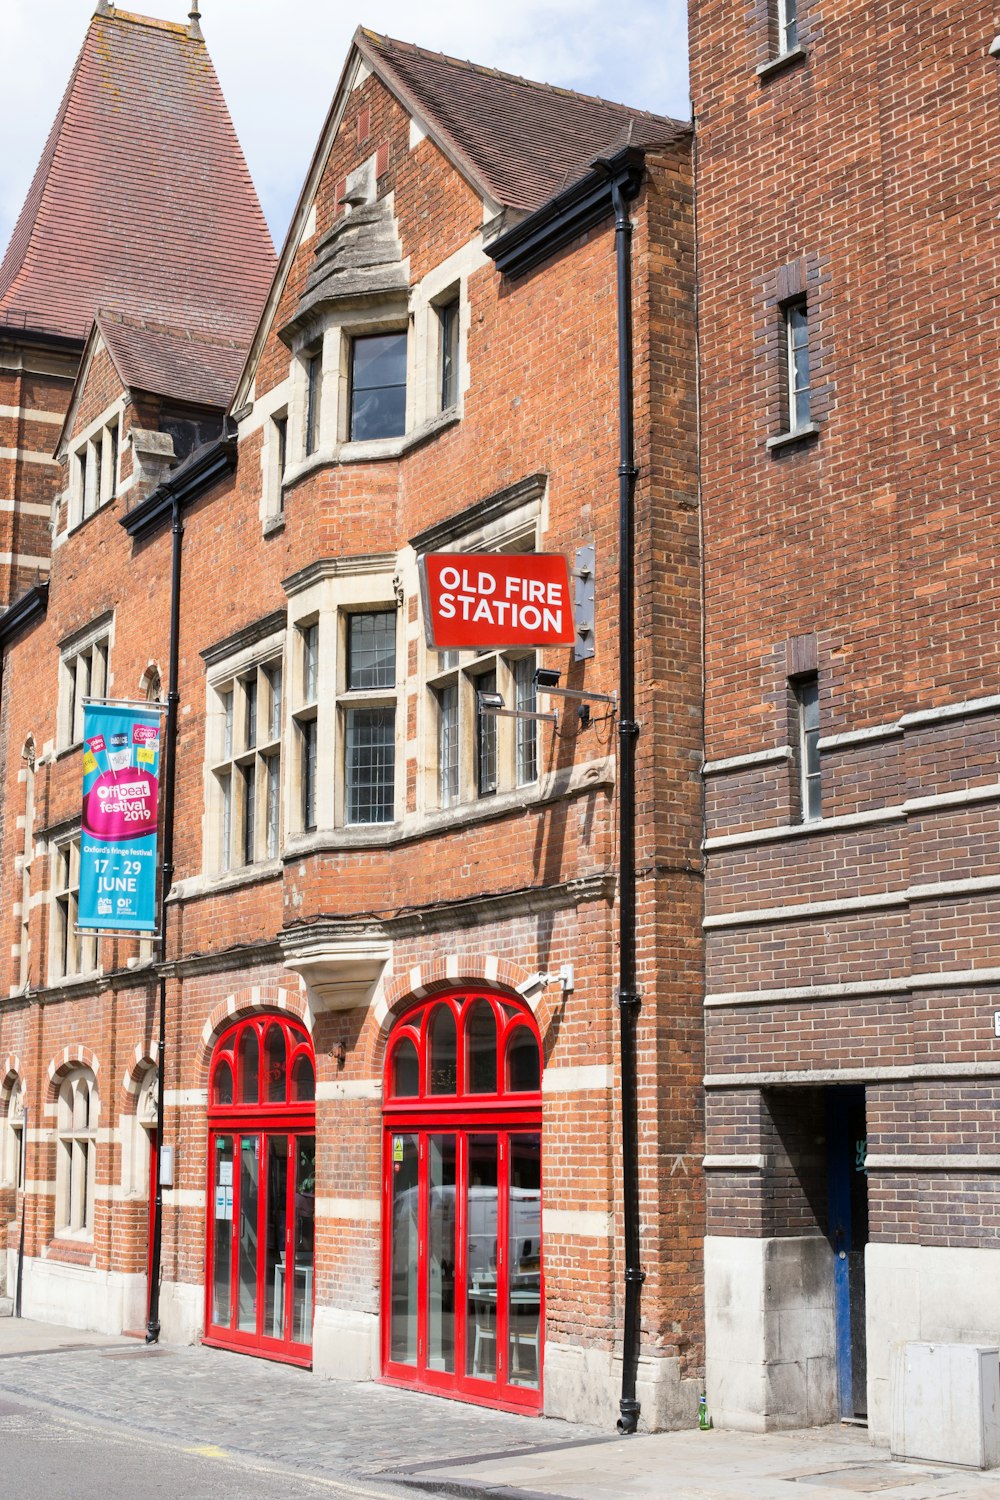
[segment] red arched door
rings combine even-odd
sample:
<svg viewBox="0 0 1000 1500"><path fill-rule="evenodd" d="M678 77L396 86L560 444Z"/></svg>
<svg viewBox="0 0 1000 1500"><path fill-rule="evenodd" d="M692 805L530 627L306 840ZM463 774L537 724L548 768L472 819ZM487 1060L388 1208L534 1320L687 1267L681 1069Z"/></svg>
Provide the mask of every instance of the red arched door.
<svg viewBox="0 0 1000 1500"><path fill-rule="evenodd" d="M543 1301L541 1226L541 1047L531 1012L513 998L467 992L432 998L405 1014L390 1039L385 1068L383 1231L382 1368L386 1380L518 1411L541 1408Z"/></svg>
<svg viewBox="0 0 1000 1500"><path fill-rule="evenodd" d="M209 1122L206 1305L206 1342L302 1365L311 1364L315 1174L315 1063L310 1037L300 1023L282 1015L258 1015L236 1024L219 1039L212 1060L209 1090Z"/></svg>

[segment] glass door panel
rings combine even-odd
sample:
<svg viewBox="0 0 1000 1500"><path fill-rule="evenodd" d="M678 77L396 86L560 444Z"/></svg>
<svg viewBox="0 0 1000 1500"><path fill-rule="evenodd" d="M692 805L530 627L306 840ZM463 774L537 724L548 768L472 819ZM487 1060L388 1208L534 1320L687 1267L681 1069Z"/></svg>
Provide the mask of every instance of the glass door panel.
<svg viewBox="0 0 1000 1500"><path fill-rule="evenodd" d="M214 1186L212 1210L212 1254L213 1272L212 1295L212 1323L228 1329L231 1321L233 1188L233 1137L229 1135L216 1135L215 1142Z"/></svg>
<svg viewBox="0 0 1000 1500"><path fill-rule="evenodd" d="M288 1137L284 1135L266 1135L267 1185L264 1227L264 1263L263 1274L264 1308L263 1333L267 1336L283 1340L286 1330L286 1290L288 1211Z"/></svg>
<svg viewBox="0 0 1000 1500"><path fill-rule="evenodd" d="M539 1383L539 1348L541 1301L541 1143L539 1133L509 1136L509 1168L507 1285L508 1289L508 1380L510 1384L537 1388Z"/></svg>
<svg viewBox="0 0 1000 1500"><path fill-rule="evenodd" d="M257 1329L258 1218L258 1177L260 1138L256 1135L240 1136L240 1173L239 1186L237 1328L243 1332L255 1333Z"/></svg>
<svg viewBox="0 0 1000 1500"><path fill-rule="evenodd" d="M315 1136L303 1136L296 1139L296 1169L294 1199L294 1261L295 1271L292 1296L291 1339L302 1344L312 1344L315 1198Z"/></svg>
<svg viewBox="0 0 1000 1500"><path fill-rule="evenodd" d="M497 1252L498 1214L498 1136L469 1134L468 1139L468 1188L466 1210L466 1375L476 1379L495 1381L497 1377Z"/></svg>
<svg viewBox="0 0 1000 1500"><path fill-rule="evenodd" d="M419 1163L418 1136L414 1134L395 1134L390 1137L391 1173L390 1345L389 1356L392 1361L415 1366L417 1358L419 1207Z"/></svg>
<svg viewBox="0 0 1000 1500"><path fill-rule="evenodd" d="M429 1194L427 1271L428 1327L427 1368L432 1371L455 1372L456 1197L456 1138L453 1134L429 1137Z"/></svg>

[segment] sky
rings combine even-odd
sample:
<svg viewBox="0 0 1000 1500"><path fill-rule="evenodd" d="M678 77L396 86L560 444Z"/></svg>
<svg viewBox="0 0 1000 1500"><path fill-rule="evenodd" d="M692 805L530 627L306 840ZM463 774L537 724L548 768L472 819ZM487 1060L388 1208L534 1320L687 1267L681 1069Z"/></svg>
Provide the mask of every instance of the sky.
<svg viewBox="0 0 1000 1500"><path fill-rule="evenodd" d="M538 80L685 119L689 117L684 0L504 0L504 4L459 0L358 0L358 7L335 7L323 0L200 0L203 30L276 243L280 246L356 25L361 24L400 39ZM97 0L0 0L3 23L3 85L0 89L0 138L12 145L0 155L0 256L6 246ZM138 0L137 12L185 22L192 0Z"/></svg>

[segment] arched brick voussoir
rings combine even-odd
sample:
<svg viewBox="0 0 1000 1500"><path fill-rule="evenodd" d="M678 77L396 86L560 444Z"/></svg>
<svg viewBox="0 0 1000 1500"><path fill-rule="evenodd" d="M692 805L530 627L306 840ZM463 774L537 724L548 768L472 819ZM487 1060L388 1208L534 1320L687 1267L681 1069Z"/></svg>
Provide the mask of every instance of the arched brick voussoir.
<svg viewBox="0 0 1000 1500"><path fill-rule="evenodd" d="M137 1044L126 1068L122 1080L122 1089L124 1096L124 1114L131 1114L135 1112L144 1076L151 1067L156 1069L158 1057L158 1042L154 1040L149 1046Z"/></svg>
<svg viewBox="0 0 1000 1500"><path fill-rule="evenodd" d="M79 1066L89 1067L98 1083L100 1082L100 1065L96 1054L85 1046L79 1044L66 1047L50 1061L47 1070L46 1103L54 1103L58 1096L60 1080L67 1071Z"/></svg>
<svg viewBox="0 0 1000 1500"><path fill-rule="evenodd" d="M304 997L297 992L273 984L249 986L230 995L213 1009L204 1025L196 1056L196 1072L200 1087L207 1084L209 1067L217 1038L234 1022L252 1012L280 1011L299 1020L311 1035L314 1027L314 1017Z"/></svg>
<svg viewBox="0 0 1000 1500"><path fill-rule="evenodd" d="M0 1074L0 1108L5 1107L8 1101L16 1083L20 1083L22 1092L22 1098L26 1099L28 1092L27 1084L19 1056L15 1054L8 1054L4 1060L3 1068Z"/></svg>
<svg viewBox="0 0 1000 1500"><path fill-rule="evenodd" d="M373 1008L374 1021L367 1065L373 1075L378 1076L383 1065L385 1049L393 1025L412 1005L434 994L464 988L477 989L521 1000L533 1012L543 1043L561 997L559 985L539 984L537 975L511 960L494 954L474 955L451 954L414 967L386 982L383 996Z"/></svg>

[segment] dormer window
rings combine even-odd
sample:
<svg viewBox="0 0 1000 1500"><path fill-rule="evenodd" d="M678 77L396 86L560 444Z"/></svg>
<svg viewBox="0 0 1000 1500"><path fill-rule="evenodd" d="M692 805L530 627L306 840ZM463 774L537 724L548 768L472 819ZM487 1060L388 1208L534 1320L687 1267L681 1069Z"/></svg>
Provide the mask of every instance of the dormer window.
<svg viewBox="0 0 1000 1500"><path fill-rule="evenodd" d="M350 420L350 441L358 441L402 436L405 432L406 396L407 334L403 332L354 337L351 348Z"/></svg>

